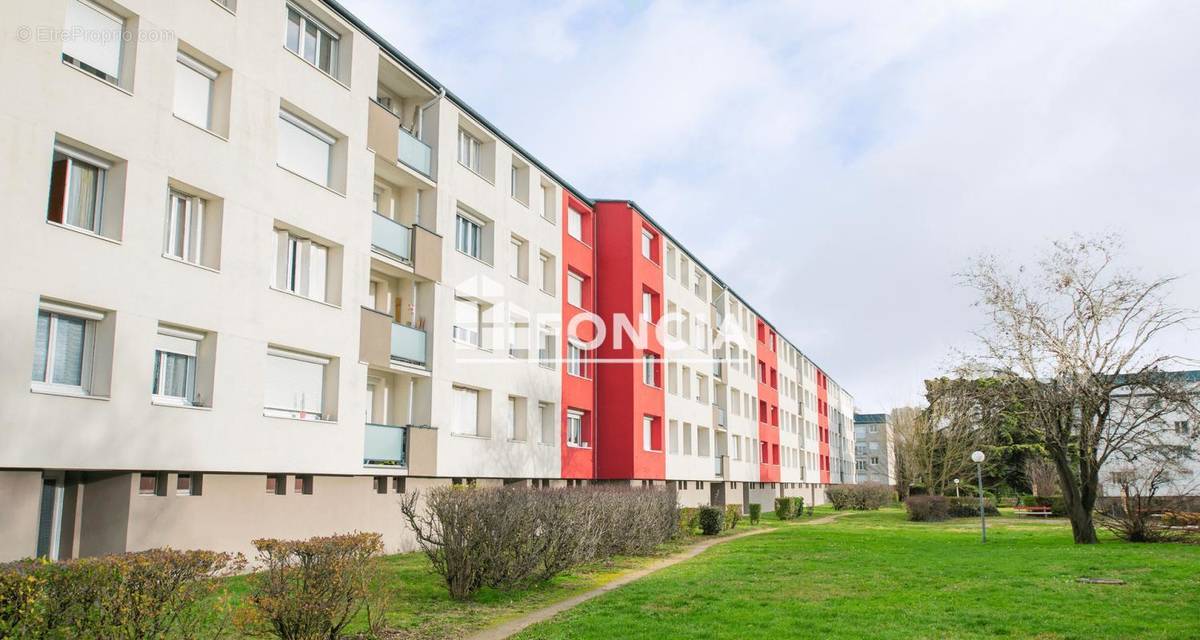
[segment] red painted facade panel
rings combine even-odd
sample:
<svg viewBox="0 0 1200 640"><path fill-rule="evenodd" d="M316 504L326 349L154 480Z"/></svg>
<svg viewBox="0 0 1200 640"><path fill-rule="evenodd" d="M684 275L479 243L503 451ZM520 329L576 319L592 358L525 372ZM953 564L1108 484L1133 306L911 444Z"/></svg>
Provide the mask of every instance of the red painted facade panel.
<svg viewBox="0 0 1200 640"><path fill-rule="evenodd" d="M597 429L600 419L595 402L595 365L584 362L582 376L571 374L567 365L568 343L572 337L584 346L592 342L596 334L596 323L586 320L588 313L596 313L595 243L596 239L594 213L590 207L567 192L561 207L562 253L563 268L561 273L562 309L562 405L560 409L560 438L562 474L563 479L589 479L596 476ZM568 414L571 410L583 413L582 422L583 446L570 443L568 437ZM573 275L583 279L581 308L571 304L568 299L568 281ZM578 213L580 221L578 239L572 235L571 212ZM586 353L585 360L592 356Z"/></svg>
<svg viewBox="0 0 1200 640"><path fill-rule="evenodd" d="M606 335L596 354L599 359L619 361L600 364L597 368L597 405L599 409L596 477L606 479L665 479L665 402L661 356L664 352L653 325L641 326L643 292L649 292L655 302L653 320L661 315L663 282L661 234L627 202L597 202L593 210L596 245L604 249L595 253L595 274L602 274L597 280L596 295L597 309L607 328ZM655 386L644 385L642 359L648 351L659 357ZM642 328L647 338L645 349L639 349L621 328L626 320L635 328ZM643 229L653 233L651 260L642 255ZM652 418L651 451L643 443L643 418Z"/></svg>
<svg viewBox="0 0 1200 640"><path fill-rule="evenodd" d="M777 351L779 340L773 329L761 319L756 319L756 347L757 361L755 373L758 381L757 388L759 402L758 435L760 442L760 482L778 482L780 478L780 463L781 459L780 442L778 385L778 366Z"/></svg>
<svg viewBox="0 0 1200 640"><path fill-rule="evenodd" d="M825 373L818 369L816 373L817 378L817 397L818 419L820 474L821 483L828 484L831 476L829 436L829 412L827 378Z"/></svg>

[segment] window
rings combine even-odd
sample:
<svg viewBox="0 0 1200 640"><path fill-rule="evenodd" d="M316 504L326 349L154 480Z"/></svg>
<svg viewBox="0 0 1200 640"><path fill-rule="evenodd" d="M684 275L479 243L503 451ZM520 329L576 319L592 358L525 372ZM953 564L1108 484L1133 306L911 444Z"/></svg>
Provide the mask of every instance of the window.
<svg viewBox="0 0 1200 640"><path fill-rule="evenodd" d="M650 231L643 228L641 238L641 252L644 258L654 260L653 254L654 234Z"/></svg>
<svg viewBox="0 0 1200 640"><path fill-rule="evenodd" d="M643 383L649 386L658 386L658 357L654 354L648 353L644 353L643 358Z"/></svg>
<svg viewBox="0 0 1200 640"><path fill-rule="evenodd" d="M264 389L264 415L307 420L318 420L328 417L324 414L326 369L333 363L329 358L301 353L269 346L267 353Z"/></svg>
<svg viewBox="0 0 1200 640"><path fill-rule="evenodd" d="M458 134L458 162L477 174L482 174L482 143L476 138L460 127Z"/></svg>
<svg viewBox="0 0 1200 640"><path fill-rule="evenodd" d="M702 299L705 299L704 289L705 287L705 278L704 271L699 267L695 267L695 279L693 285L693 290L694 294Z"/></svg>
<svg viewBox="0 0 1200 640"><path fill-rule="evenodd" d="M679 453L679 426L677 420L669 420L668 425L668 453L675 454Z"/></svg>
<svg viewBox="0 0 1200 640"><path fill-rule="evenodd" d="M528 282L528 245L524 240L513 235L510 239L510 275L515 278L524 282Z"/></svg>
<svg viewBox="0 0 1200 640"><path fill-rule="evenodd" d="M543 218L553 223L557 220L557 209L555 199L555 186L548 184L544 184L541 186L543 199L543 210L542 214Z"/></svg>
<svg viewBox="0 0 1200 640"><path fill-rule="evenodd" d="M57 143L54 149L47 220L98 234L100 234L104 204L105 183L111 164L104 160L80 150Z"/></svg>
<svg viewBox="0 0 1200 640"><path fill-rule="evenodd" d="M274 287L278 289L319 301L328 301L329 248L308 238L300 236L286 230L277 229L278 244Z"/></svg>
<svg viewBox="0 0 1200 640"><path fill-rule="evenodd" d="M174 114L187 122L207 130L212 129L212 113L214 84L219 76L217 71L181 51L177 55L177 62L175 75Z"/></svg>
<svg viewBox="0 0 1200 640"><path fill-rule="evenodd" d="M666 251L666 267L667 275L672 278L677 278L676 270L677 268L676 259L676 249L672 246L667 246Z"/></svg>
<svg viewBox="0 0 1200 640"><path fill-rule="evenodd" d="M539 362L541 366L550 369L554 369L555 358L557 351L556 347L557 343L556 337L548 326L542 326L540 333Z"/></svg>
<svg viewBox="0 0 1200 640"><path fill-rule="evenodd" d="M460 252L475 258L482 260L482 234L484 223L460 210L457 215L456 224L456 249Z"/></svg>
<svg viewBox="0 0 1200 640"><path fill-rule="evenodd" d="M523 205L528 206L529 200L529 166L514 156L510 172L510 194L513 199Z"/></svg>
<svg viewBox="0 0 1200 640"><path fill-rule="evenodd" d="M120 84L125 25L125 19L88 0L68 0L64 42L62 61L115 85Z"/></svg>
<svg viewBox="0 0 1200 640"><path fill-rule="evenodd" d="M201 198L187 195L172 188L169 192L168 218L166 225L166 246L164 251L167 255L192 264L201 264L203 251L205 219L205 201Z"/></svg>
<svg viewBox="0 0 1200 640"><path fill-rule="evenodd" d="M1189 422L1186 420L1179 421L1174 421L1174 429L1178 434L1183 435L1188 435L1190 430L1189 427Z"/></svg>
<svg viewBox="0 0 1200 640"><path fill-rule="evenodd" d="M152 393L155 401L189 406L197 403L196 386L196 365L200 341L204 338L203 334L181 329L160 325L156 339L156 349L154 355Z"/></svg>
<svg viewBox="0 0 1200 640"><path fill-rule="evenodd" d="M272 495L285 495L286 491L286 475L282 474L271 474L266 476L265 485L265 493Z"/></svg>
<svg viewBox="0 0 1200 640"><path fill-rule="evenodd" d="M314 125L287 111L280 110L278 124L279 143L277 160L280 166L318 184L328 187L332 187L331 162L335 138Z"/></svg>
<svg viewBox="0 0 1200 640"><path fill-rule="evenodd" d="M642 296L641 319L647 323L654 323L654 296L652 292L647 291L643 291Z"/></svg>
<svg viewBox="0 0 1200 640"><path fill-rule="evenodd" d="M462 298L455 298L455 316L452 335L454 340L478 347L482 346L481 340L482 312L480 303Z"/></svg>
<svg viewBox="0 0 1200 640"><path fill-rule="evenodd" d="M89 394L93 361L96 325L105 316L98 312L42 301L37 318L32 381L34 389L57 390L84 395Z"/></svg>
<svg viewBox="0 0 1200 640"><path fill-rule="evenodd" d="M584 281L582 277L574 273L568 272L567 281L567 299L568 303L578 308L583 308L583 287Z"/></svg>
<svg viewBox="0 0 1200 640"><path fill-rule="evenodd" d="M301 495L313 495L313 476L309 475L295 475L293 482L293 493Z"/></svg>
<svg viewBox="0 0 1200 640"><path fill-rule="evenodd" d="M656 419L651 416L643 416L643 449L647 451L652 451L656 450L654 446L655 442L655 427Z"/></svg>
<svg viewBox="0 0 1200 640"><path fill-rule="evenodd" d="M878 465L880 458L876 456L872 456L870 460L870 464L874 465Z"/></svg>
<svg viewBox="0 0 1200 640"><path fill-rule="evenodd" d="M508 396L508 423L510 431L510 439L516 441L524 441L526 438L526 399L514 396Z"/></svg>
<svg viewBox="0 0 1200 640"><path fill-rule="evenodd" d="M143 471L138 474L139 489L138 490L139 495L154 496L162 496L166 495L165 491L166 477L166 473Z"/></svg>
<svg viewBox="0 0 1200 640"><path fill-rule="evenodd" d="M541 253L539 257L541 268L541 290L549 295L553 296L556 290L555 283L557 273L555 257L547 253Z"/></svg>
<svg viewBox="0 0 1200 640"><path fill-rule="evenodd" d="M682 434L683 440L682 453L685 455L691 455L693 450L692 441L692 425L687 422L682 422Z"/></svg>
<svg viewBox="0 0 1200 640"><path fill-rule="evenodd" d="M568 209L568 222L567 227L568 235L573 238L580 241L584 241L583 230L583 214L572 207Z"/></svg>
<svg viewBox="0 0 1200 640"><path fill-rule="evenodd" d="M452 432L457 434L474 435L479 435L479 409L479 394L477 390L461 387L453 387L452 426Z"/></svg>
<svg viewBox="0 0 1200 640"><path fill-rule="evenodd" d="M285 47L330 76L336 77L338 62L339 39L335 32L305 12L289 4L288 9Z"/></svg>
<svg viewBox="0 0 1200 640"><path fill-rule="evenodd" d="M570 408L567 412L567 439L568 445L583 447L588 445L584 437L583 427L584 413Z"/></svg>
<svg viewBox="0 0 1200 640"><path fill-rule="evenodd" d="M198 496L202 494L201 483L201 475L192 473L179 473L177 477L176 488L176 496Z"/></svg>
<svg viewBox="0 0 1200 640"><path fill-rule="evenodd" d="M588 377L586 357L587 353L585 349L573 340L569 340L567 348L567 370L569 374L580 377Z"/></svg>
<svg viewBox="0 0 1200 640"><path fill-rule="evenodd" d="M551 445L555 443L556 419L555 407L553 403L539 402L539 415L541 431L540 438L540 443Z"/></svg>

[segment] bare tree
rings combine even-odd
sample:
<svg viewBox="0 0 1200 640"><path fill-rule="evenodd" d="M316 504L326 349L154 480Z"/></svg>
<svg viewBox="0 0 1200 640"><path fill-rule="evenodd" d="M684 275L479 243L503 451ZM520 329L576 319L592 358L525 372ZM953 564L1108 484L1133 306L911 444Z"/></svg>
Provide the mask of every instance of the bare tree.
<svg viewBox="0 0 1200 640"><path fill-rule="evenodd" d="M1116 451L1135 456L1139 450L1157 446L1172 414L1197 415L1194 384L1168 370L1182 366L1183 359L1156 352L1158 341L1167 332L1184 329L1195 317L1192 311L1171 306L1165 298L1174 277L1145 280L1117 268L1114 262L1118 243L1114 237L1057 242L1035 270L1008 271L993 256L980 259L963 275L964 283L977 290L989 323L979 335L983 354L966 359L958 373L960 379L989 379L997 382L986 387L1013 413L1035 442L1043 447L1056 469L1076 543L1097 543L1093 512L1100 488L1099 469Z"/></svg>
<svg viewBox="0 0 1200 640"><path fill-rule="evenodd" d="M1195 526L1181 526L1173 520L1173 512L1186 510L1188 495L1195 495L1195 483L1184 484L1178 481L1183 477L1183 461L1190 456L1188 452L1168 448L1153 451L1136 460L1122 462L1108 480L1118 488L1119 499L1098 514L1101 524L1122 539L1132 542L1161 542L1190 540L1200 535ZM1163 495L1164 489L1174 489L1174 495Z"/></svg>
<svg viewBox="0 0 1200 640"><path fill-rule="evenodd" d="M914 485L924 486L930 493L945 493L954 478L963 476L970 471L969 455L979 444L981 431L971 422L954 419L945 401L936 401L923 411L910 409L899 412L894 428L896 436L897 460L902 470L901 475L905 483L905 489ZM936 388L940 381L931 381L926 383L929 389ZM935 397L931 390L929 398Z"/></svg>
<svg viewBox="0 0 1200 640"><path fill-rule="evenodd" d="M1025 473L1030 483L1033 494L1037 496L1050 496L1059 494L1057 469L1046 457L1037 457L1031 456L1025 459Z"/></svg>

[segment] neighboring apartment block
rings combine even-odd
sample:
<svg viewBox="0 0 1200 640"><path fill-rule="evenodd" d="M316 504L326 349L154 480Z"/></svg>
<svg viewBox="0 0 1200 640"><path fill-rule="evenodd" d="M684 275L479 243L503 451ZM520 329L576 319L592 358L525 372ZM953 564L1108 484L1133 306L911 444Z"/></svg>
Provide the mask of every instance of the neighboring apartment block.
<svg viewBox="0 0 1200 640"><path fill-rule="evenodd" d="M862 483L879 483L893 486L897 485L894 431L890 415L885 413L878 414L854 414L854 441L857 470L857 482Z"/></svg>
<svg viewBox="0 0 1200 640"><path fill-rule="evenodd" d="M392 551L412 544L396 506L397 494L459 483L557 485L599 481L660 486L672 481L686 504L762 502L792 494L820 503L827 483L854 482L853 398L633 202L591 199L576 190L332 0L50 0L6 4L0 13L10 29L0 41L0 64L19 93L0 105L1 192L13 245L1 258L0 354L0 561L34 554L62 558L164 546L246 550L252 537L305 536L353 529L380 531ZM617 340L620 323L646 329L646 341Z"/></svg>

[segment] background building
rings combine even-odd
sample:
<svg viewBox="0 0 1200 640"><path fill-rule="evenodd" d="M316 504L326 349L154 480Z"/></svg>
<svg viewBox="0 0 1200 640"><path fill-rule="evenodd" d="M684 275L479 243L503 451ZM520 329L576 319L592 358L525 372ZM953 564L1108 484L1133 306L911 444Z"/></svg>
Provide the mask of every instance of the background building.
<svg viewBox="0 0 1200 640"><path fill-rule="evenodd" d="M893 426L889 414L854 414L854 442L857 473L857 483L880 483L892 486L897 484L896 473L895 446Z"/></svg>

